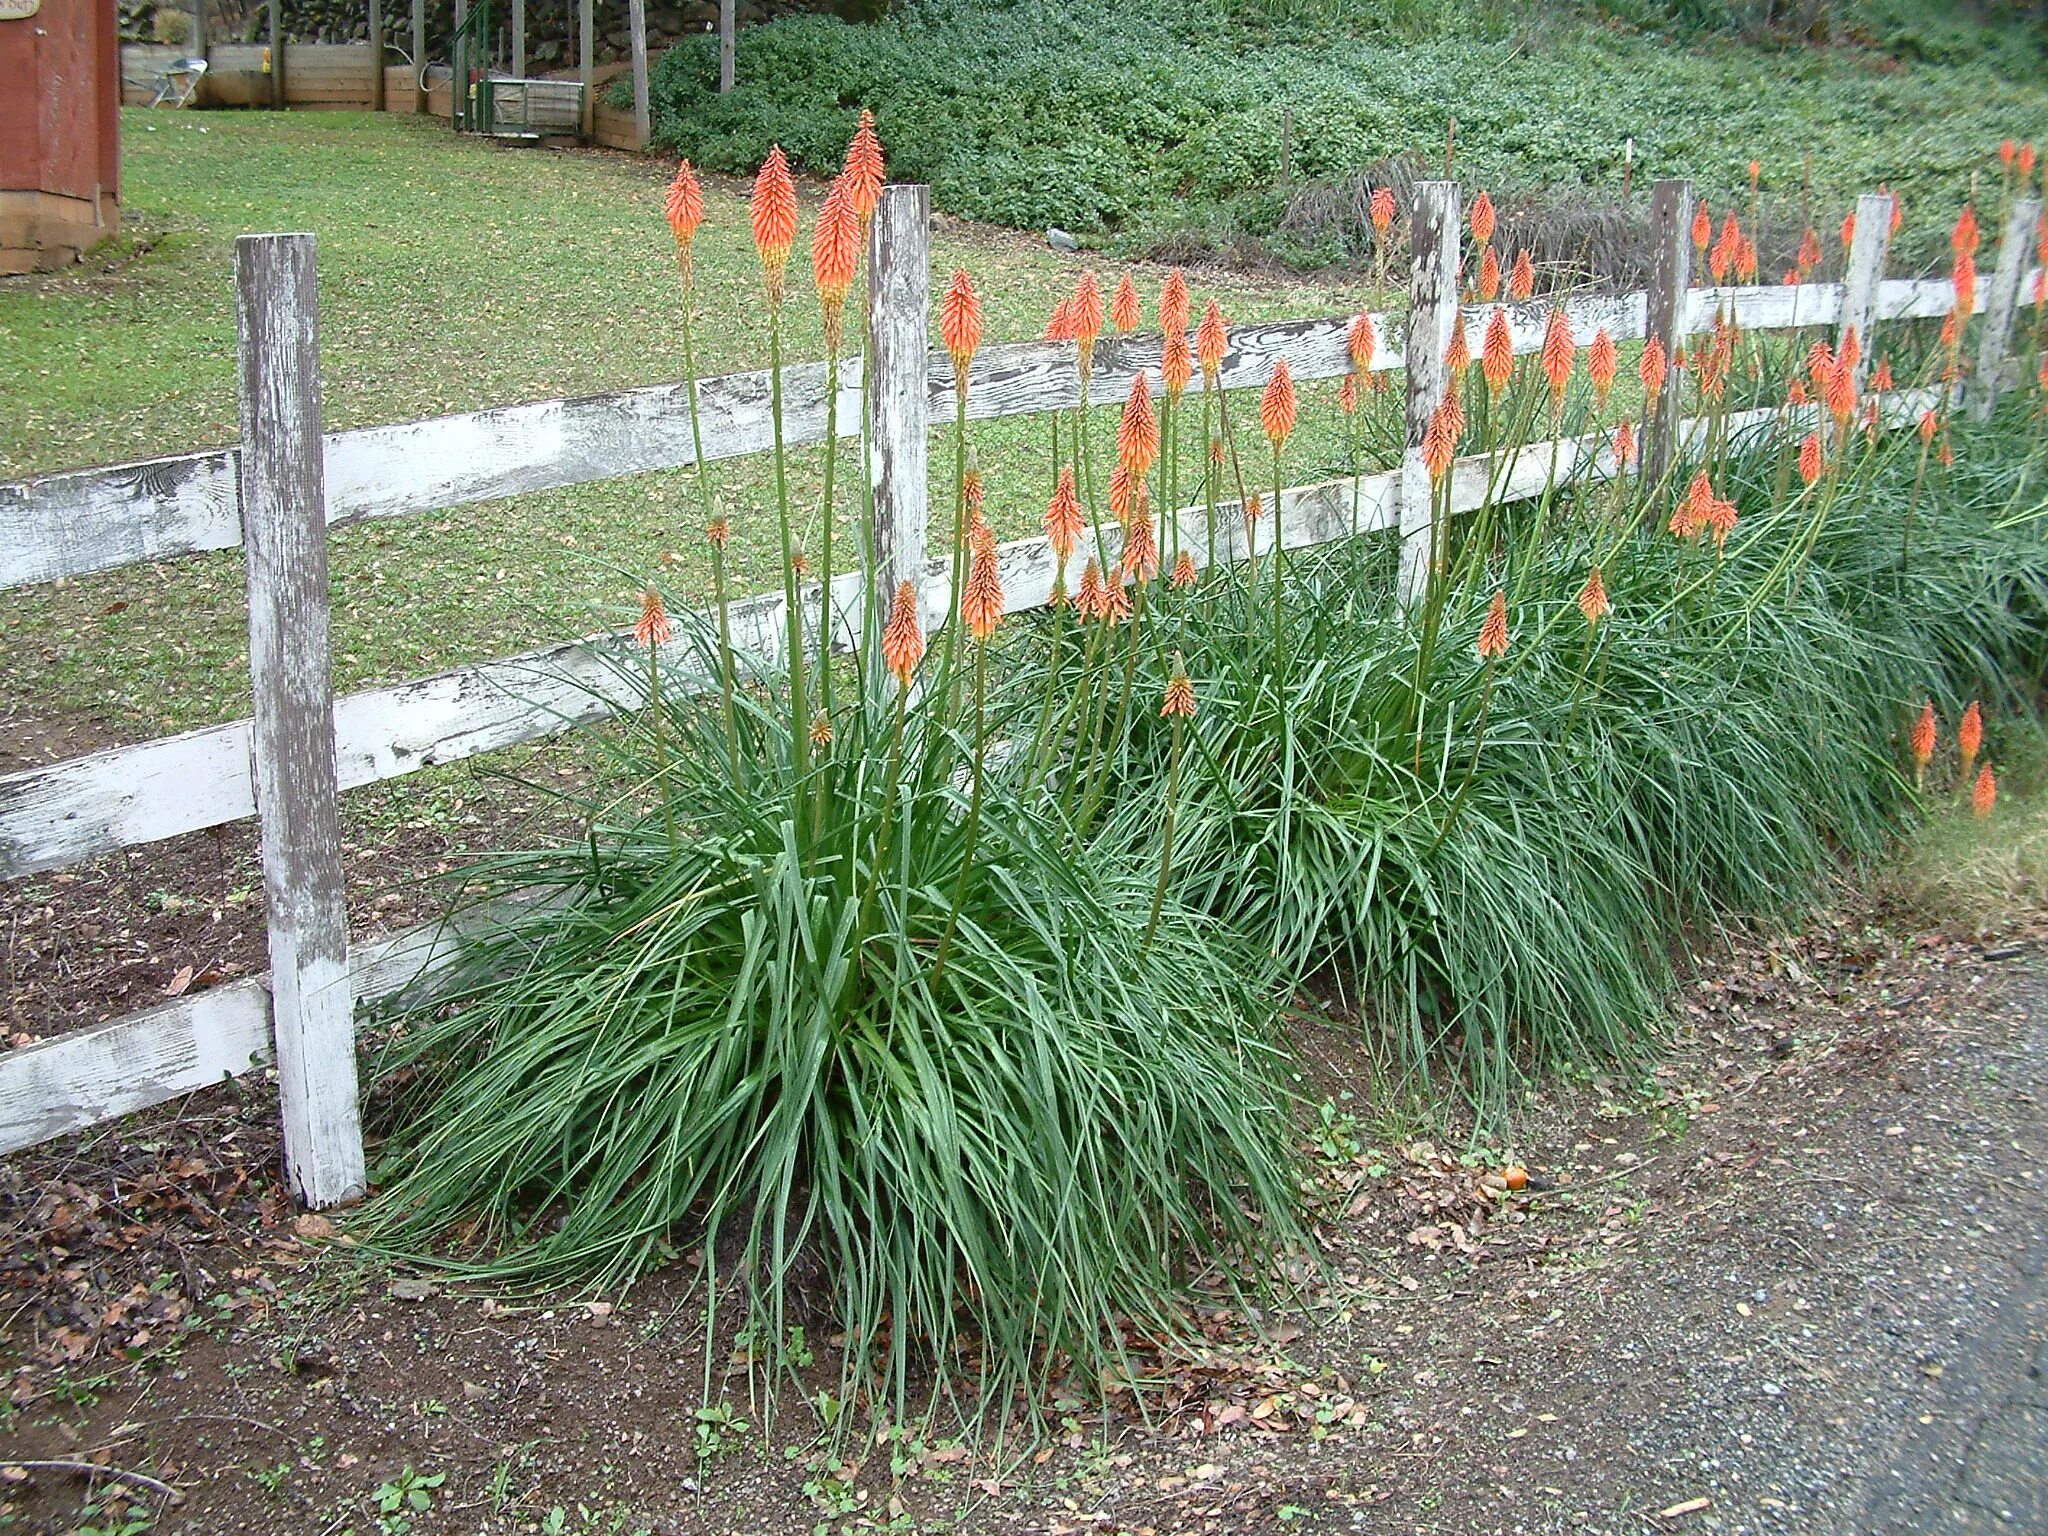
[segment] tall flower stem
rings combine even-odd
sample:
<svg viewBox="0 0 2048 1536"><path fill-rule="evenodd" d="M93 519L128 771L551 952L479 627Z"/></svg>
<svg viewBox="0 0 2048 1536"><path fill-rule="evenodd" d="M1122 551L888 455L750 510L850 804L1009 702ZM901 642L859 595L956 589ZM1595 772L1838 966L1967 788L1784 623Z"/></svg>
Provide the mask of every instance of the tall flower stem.
<svg viewBox="0 0 2048 1536"><path fill-rule="evenodd" d="M656 758L658 781L657 790L660 800L668 842L672 850L679 846L673 806L674 787L669 783L669 761L667 753L665 725L665 710L662 696L658 644L651 643L647 646L650 690L650 717Z"/></svg>
<svg viewBox="0 0 2048 1536"><path fill-rule="evenodd" d="M787 662L790 692L790 732L794 780L798 786L808 772L809 756L807 694L800 599L789 508L784 420L781 336L781 304L778 299L770 304L771 403L774 477L777 501L785 596Z"/></svg>
<svg viewBox="0 0 2048 1536"><path fill-rule="evenodd" d="M723 538L712 540L712 561L715 598L718 614L720 645L721 700L723 720L731 769L737 782L741 772L737 735L735 705L735 681L729 607L729 595L723 548Z"/></svg>
<svg viewBox="0 0 2048 1536"><path fill-rule="evenodd" d="M1140 948L1148 949L1158 925L1169 880L1174 842L1176 813L1184 747L1185 717L1176 713L1172 718L1169 772L1161 835L1161 858L1150 912Z"/></svg>
<svg viewBox="0 0 2048 1536"><path fill-rule="evenodd" d="M686 246L678 253L683 295L681 326L684 356L686 393L692 436L694 477L707 530L716 519L708 465L704 456L693 333L694 265L690 249ZM722 707L732 769L736 778L740 772L735 721L735 678L721 548L714 542L713 563L720 622L720 675Z"/></svg>
<svg viewBox="0 0 2048 1536"><path fill-rule="evenodd" d="M984 787L985 743L985 685L987 644L977 641L975 652L974 703L974 741L969 809L962 852L943 932L937 949L931 980L934 985L942 975L977 846Z"/></svg>

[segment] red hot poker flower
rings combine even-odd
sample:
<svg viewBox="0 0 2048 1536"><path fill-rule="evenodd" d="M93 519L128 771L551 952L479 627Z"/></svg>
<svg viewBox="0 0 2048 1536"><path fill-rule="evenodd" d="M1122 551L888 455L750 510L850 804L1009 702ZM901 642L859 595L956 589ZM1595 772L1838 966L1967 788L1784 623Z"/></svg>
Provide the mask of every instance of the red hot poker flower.
<svg viewBox="0 0 2048 1536"><path fill-rule="evenodd" d="M1262 397L1260 408L1261 426L1276 452L1283 447L1296 424L1298 409L1296 393L1288 364L1284 358L1276 363L1273 375Z"/></svg>
<svg viewBox="0 0 2048 1536"><path fill-rule="evenodd" d="M847 150L843 170L849 181L850 200L857 216L863 225L872 219L884 184L884 164L882 148L875 130L872 112L863 108L857 130Z"/></svg>
<svg viewBox="0 0 2048 1536"><path fill-rule="evenodd" d="M1127 269L1121 276L1114 293L1110 309L1110 318L1113 329L1120 335L1135 331L1142 319L1142 309L1133 276Z"/></svg>
<svg viewBox="0 0 2048 1536"><path fill-rule="evenodd" d="M1813 228L1808 227L1803 236L1796 254L1796 264L1802 276L1809 274L1819 266L1823 258L1818 236Z"/></svg>
<svg viewBox="0 0 2048 1536"><path fill-rule="evenodd" d="M1482 350L1482 374L1490 393L1497 395L1504 389L1512 376L1514 363L1511 330L1504 310L1495 309L1485 331Z"/></svg>
<svg viewBox="0 0 2048 1536"><path fill-rule="evenodd" d="M1141 372L1134 376L1117 434L1119 460L1133 480L1142 480L1156 461L1160 444L1159 422L1153 408L1146 375Z"/></svg>
<svg viewBox="0 0 2048 1536"><path fill-rule="evenodd" d="M1354 370L1363 373L1370 370L1376 349L1376 334L1370 314L1362 312L1353 319L1347 337L1347 346Z"/></svg>
<svg viewBox="0 0 2048 1536"><path fill-rule="evenodd" d="M1982 744L1983 728L1980 704L1973 700L1967 708L1959 724L1957 735L1958 748L1961 761L1961 777L1969 778Z"/></svg>
<svg viewBox="0 0 2048 1536"><path fill-rule="evenodd" d="M968 370L981 338L983 326L981 303L966 269L956 269L941 301L941 333L943 342L955 366L957 388L964 397L968 385Z"/></svg>
<svg viewBox="0 0 2048 1536"><path fill-rule="evenodd" d="M1600 566L1591 567L1588 576L1577 597L1577 605L1590 626L1596 627L1610 611L1611 606L1606 592Z"/></svg>
<svg viewBox="0 0 2048 1536"><path fill-rule="evenodd" d="M1191 379L1194 365L1185 328L1168 331L1162 352L1161 369L1162 379L1170 398L1178 399Z"/></svg>
<svg viewBox="0 0 2048 1536"><path fill-rule="evenodd" d="M1909 735L1909 746L1918 773L1923 775L1935 752L1938 736L1938 727L1933 705L1929 699L1914 724Z"/></svg>
<svg viewBox="0 0 2048 1536"><path fill-rule="evenodd" d="M925 652L925 641L920 624L916 588L910 580L903 580L897 586L890 616L882 638L883 657L887 668L896 678L900 686L908 689L913 675Z"/></svg>
<svg viewBox="0 0 2048 1536"><path fill-rule="evenodd" d="M1996 781L1991 767L1987 764L1980 769L1973 788L1972 807L1974 816L1980 820L1988 819L1994 812L1996 801Z"/></svg>
<svg viewBox="0 0 2048 1536"><path fill-rule="evenodd" d="M1092 353L1093 345L1100 335L1104 317L1102 296L1096 274L1091 270L1084 270L1077 278L1072 301L1072 316L1075 328L1075 337L1081 344L1085 352Z"/></svg>
<svg viewBox="0 0 2048 1536"><path fill-rule="evenodd" d="M1967 255L1974 257L1978 250L1981 240L1981 231L1973 204L1966 204L1958 218L1952 231L1951 242L1953 253L1959 257Z"/></svg>
<svg viewBox="0 0 2048 1536"><path fill-rule="evenodd" d="M1184 274L1176 267L1169 274L1163 287L1159 305L1159 314L1162 331L1169 333L1183 331L1187 328L1191 314L1189 289Z"/></svg>
<svg viewBox="0 0 2048 1536"><path fill-rule="evenodd" d="M1640 358L1639 374L1645 398L1646 411L1654 406L1664 387L1669 369L1665 346L1661 339L1652 336L1646 344Z"/></svg>
<svg viewBox="0 0 2048 1536"><path fill-rule="evenodd" d="M674 638L674 627L667 615L663 600L659 592L650 587L643 591L641 615L633 631L635 640L640 644L651 648L668 642Z"/></svg>
<svg viewBox="0 0 2048 1536"><path fill-rule="evenodd" d="M703 215L703 201L701 189L689 160L683 159L666 193L664 210L680 252L691 246Z"/></svg>
<svg viewBox="0 0 2048 1536"><path fill-rule="evenodd" d="M843 305L856 273L860 239L860 219L853 205L851 187L843 175L832 184L813 232L812 254L816 291L829 323Z"/></svg>
<svg viewBox="0 0 2048 1536"><path fill-rule="evenodd" d="M1085 515L1077 494L1074 469L1071 465L1063 465L1053 494L1044 515L1044 525L1050 546L1063 570L1085 525Z"/></svg>
<svg viewBox="0 0 2048 1536"><path fill-rule="evenodd" d="M1704 254L1713 238L1713 223L1708 205L1703 199L1696 206L1690 230L1691 241L1697 252Z"/></svg>
<svg viewBox="0 0 2048 1536"><path fill-rule="evenodd" d="M1635 437L1633 425L1630 421L1625 420L1618 425L1614 436L1612 450L1618 467L1625 469L1635 456Z"/></svg>
<svg viewBox="0 0 2048 1536"><path fill-rule="evenodd" d="M1222 313L1216 299L1210 298L1196 333L1196 348L1198 360L1205 378L1212 384L1218 379L1227 347L1227 337Z"/></svg>
<svg viewBox="0 0 2048 1536"><path fill-rule="evenodd" d="M1004 594L1000 583L994 534L986 524L978 524L973 535L974 545L969 577L961 599L961 617L977 641L986 642L1002 621L1004 607Z"/></svg>
<svg viewBox="0 0 2048 1536"><path fill-rule="evenodd" d="M1394 195L1390 188L1380 187L1372 192L1369 202L1370 215L1376 234L1383 243L1386 238L1397 215Z"/></svg>
<svg viewBox="0 0 2048 1536"><path fill-rule="evenodd" d="M1823 469L1823 447L1818 431L1810 431L1803 440L1798 455L1798 469L1803 482L1809 486L1817 481Z"/></svg>
<svg viewBox="0 0 2048 1536"><path fill-rule="evenodd" d="M1599 328L1588 350L1588 370L1598 406L1603 409L1613 386L1618 369L1618 349L1604 326Z"/></svg>
<svg viewBox="0 0 2048 1536"><path fill-rule="evenodd" d="M775 145L757 175L749 204L752 231L772 301L780 302L783 273L794 244L798 220L797 199L793 180L780 145Z"/></svg>
<svg viewBox="0 0 2048 1536"><path fill-rule="evenodd" d="M1549 384L1554 410L1560 406L1576 360L1576 344L1565 309L1560 306L1551 309L1541 355L1541 364Z"/></svg>
<svg viewBox="0 0 2048 1536"><path fill-rule="evenodd" d="M1499 259L1494 247L1488 245L1482 253L1477 291L1478 300L1483 303L1492 303L1498 298L1502 282L1502 274Z"/></svg>
<svg viewBox="0 0 2048 1536"><path fill-rule="evenodd" d="M1496 224L1495 210L1489 194L1482 190L1474 200L1469 213L1471 230L1475 244L1482 247L1488 245L1492 238Z"/></svg>
<svg viewBox="0 0 2048 1536"><path fill-rule="evenodd" d="M1172 569L1170 585L1177 589L1190 587L1196 584L1198 576L1194 558L1190 550L1183 548L1177 553Z"/></svg>
<svg viewBox="0 0 2048 1536"><path fill-rule="evenodd" d="M1150 512L1140 507L1132 517L1120 561L1120 574L1127 579L1135 579L1141 586L1156 576L1160 566L1160 554L1154 523Z"/></svg>
<svg viewBox="0 0 2048 1536"><path fill-rule="evenodd" d="M1507 653L1509 641L1506 601L1504 591L1496 589L1479 633L1476 646L1477 654L1482 661L1490 662Z"/></svg>
<svg viewBox="0 0 2048 1536"><path fill-rule="evenodd" d="M1535 280L1533 265L1527 250L1523 249L1517 252L1511 271L1508 288L1510 299L1515 302L1525 302L1533 295Z"/></svg>
<svg viewBox="0 0 2048 1536"><path fill-rule="evenodd" d="M1161 718L1192 718L1196 711L1195 700L1190 678L1184 670L1176 670L1169 682L1160 710Z"/></svg>

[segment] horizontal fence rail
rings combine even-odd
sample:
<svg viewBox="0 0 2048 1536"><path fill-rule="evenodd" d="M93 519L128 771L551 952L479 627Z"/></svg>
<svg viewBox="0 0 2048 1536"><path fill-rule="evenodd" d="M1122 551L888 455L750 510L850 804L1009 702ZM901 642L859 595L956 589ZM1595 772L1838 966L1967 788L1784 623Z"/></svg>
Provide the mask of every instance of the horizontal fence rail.
<svg viewBox="0 0 2048 1536"><path fill-rule="evenodd" d="M256 677L252 717L0 777L0 879L47 871L114 850L259 815L266 840L333 815L339 791L554 735L632 705L625 635L600 634L335 698L325 671L325 584L279 550L323 552L326 528L692 464L687 384L676 383L321 434L316 342L310 383L264 354L266 339L318 335L308 236L244 237L247 250L304 242L308 280L266 299L269 331L242 314L244 449L225 449L0 483L0 588L220 549L248 549L252 657L272 658ZM0 1056L0 1153L89 1126L282 1058L286 1144L294 1186L314 1205L346 1199L361 1183L348 1018L355 1004L388 995L448 961L462 934L443 923L342 950L336 909L290 912L302 882L279 865L269 898L273 957L293 954L295 921L319 936L326 983L279 986L274 977L234 983ZM842 437L871 434L879 568L911 575L929 626L949 614L951 557L925 558L925 441L956 395L952 361L928 345L928 226L922 188L889 187L870 238L870 347L881 377L864 390L857 358L784 370L784 441L822 442L831 380ZM1579 296L1562 304L1581 347L1601 328L1618 343L1657 335L1671 351L1727 314L1751 332L1852 325L1865 335L1875 323L1947 315L1956 299L1948 279L1884 280L1889 199L1865 198L1844 284L1690 288L1682 250L1647 293ZM1398 467L1283 490L1283 517L1247 524L1236 502L1180 509L1161 520L1162 557L1229 562L1269 550L1276 522L1296 549L1366 532L1397 532L1406 562L1430 517L1415 515L1418 399L1411 377L1407 453ZM1616 473L1606 430L1456 461L1446 499L1452 513L1539 494L1554 477ZM1026 343L982 349L968 376L967 416L980 420L1074 408L1083 397L1072 344ZM1226 390L1263 386L1283 357L1298 381L1338 378L1351 368L1348 316L1236 327L1218 382ZM1975 312L1989 313L1963 407L1981 413L2019 364L2005 355L2015 303L2043 280L2026 266L2038 203L2011 209L1993 280L1979 285ZM1437 262L1417 262L1410 308L1434 342L1462 324L1474 356L1496 311L1507 314L1516 354L1540 352L1555 301L1456 307ZM700 382L704 458L727 459L771 448L770 376L764 370ZM1095 353L1090 398L1114 405L1141 373L1159 385L1160 337L1103 338ZM1056 562L1043 536L999 547L1006 609L1024 611L1050 601ZM768 670L781 665L787 618L779 591L731 604L733 643ZM834 580L835 634L843 644L860 632L872 573L853 570ZM1431 182L1415 217L1440 246L1459 222L1456 185ZM1816 408L1767 406L1723 418L1735 437L1820 419ZM1643 427L1665 464L1707 426L1672 414ZM1405 320L1375 314L1375 372L1404 368ZM1913 420L1942 399L1935 390L1901 390L1877 398L1884 424ZM282 754L331 711L331 748L280 777ZM261 647L266 626L308 623L307 644ZM309 886L340 877L338 848L326 848L303 873ZM1690 208L1686 183L1658 185L1659 207ZM1084 533L1072 562L1118 554L1115 529L1100 552ZM282 439L315 446L276 473ZM667 652L679 681L692 652L684 639ZM317 639L318 663L294 660Z"/></svg>
<svg viewBox="0 0 2048 1536"><path fill-rule="evenodd" d="M406 423L333 432L326 435L327 516L331 526L401 516L694 464L685 383L675 382L582 397L503 406ZM239 450L228 448L0 482L0 588L39 583L242 545L237 483ZM1074 344L1037 342L985 347L971 366L968 414L976 420L1070 408L1080 403ZM1263 386L1283 356L1299 381L1337 378L1351 368L1346 343L1351 316L1233 328L1220 382L1227 389ZM1834 324L1841 311L1844 285L1818 283L1783 287L1694 289L1688 294L1687 335L1705 332L1724 308L1751 331ZM772 446L768 372L756 371L707 378L698 385L706 462L762 453ZM1103 338L1096 350L1092 397L1114 403L1142 370L1158 383L1158 337ZM825 434L825 363L785 368L785 440L793 445L820 442ZM1617 343L1644 337L1647 311L1644 295L1575 297L1563 306L1582 340L1603 325ZM1932 318L1954 307L1953 285L1945 278L1880 283L1875 311L1878 319ZM1462 313L1475 356L1495 307L1507 309L1518 356L1540 351L1551 304L1467 306ZM841 436L859 434L860 363L852 357L839 365ZM1401 318L1376 313L1375 372L1403 368ZM927 395L933 409L950 409L955 380L950 357L935 349L929 357ZM1980 313L1991 300L1987 284L1977 295Z"/></svg>

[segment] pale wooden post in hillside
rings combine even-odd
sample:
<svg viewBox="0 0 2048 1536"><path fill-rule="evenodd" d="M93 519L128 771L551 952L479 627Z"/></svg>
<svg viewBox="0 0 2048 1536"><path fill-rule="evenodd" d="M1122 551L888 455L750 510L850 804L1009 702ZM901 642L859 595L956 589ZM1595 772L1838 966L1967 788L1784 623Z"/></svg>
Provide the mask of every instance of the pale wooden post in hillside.
<svg viewBox="0 0 2048 1536"><path fill-rule="evenodd" d="M1888 259L1894 203L1889 193L1861 194L1855 212L1855 224L1846 265L1842 306L1835 343L1838 355L1852 329L1857 337L1857 362L1852 374L1855 393L1859 399L1876 354L1873 339L1878 293Z"/></svg>
<svg viewBox="0 0 2048 1536"><path fill-rule="evenodd" d="M719 94L729 93L734 88L736 68L736 0L719 0Z"/></svg>
<svg viewBox="0 0 2048 1536"><path fill-rule="evenodd" d="M427 38L425 0L412 0L411 17L412 49L412 72L414 83L414 114L424 115L430 110L425 80Z"/></svg>
<svg viewBox="0 0 2048 1536"><path fill-rule="evenodd" d="M579 63L582 86L582 134L587 140L593 136L595 115L594 70L594 0L579 0Z"/></svg>
<svg viewBox="0 0 2048 1536"><path fill-rule="evenodd" d="M631 68L634 96L634 123L636 148L645 150L650 139L650 115L648 95L648 70L645 7L645 0L629 0L629 25L631 49Z"/></svg>
<svg viewBox="0 0 2048 1536"><path fill-rule="evenodd" d="M1978 421L1991 417L2003 384L2002 376L2022 282L2041 209L2039 200L2023 198L2013 203L2001 233L1998 260L1988 292L1975 372L1967 391L1968 415Z"/></svg>
<svg viewBox="0 0 2048 1536"><path fill-rule="evenodd" d="M1460 233L1459 197L1456 182L1428 181L1413 185L1410 304L1404 348L1406 385L1405 446L1399 499L1401 544L1399 594L1403 607L1416 608L1427 594L1432 576L1434 487L1422 451L1428 425L1444 396L1447 383L1446 357L1456 325L1461 321L1456 289Z"/></svg>
<svg viewBox="0 0 2048 1536"><path fill-rule="evenodd" d="M235 251L241 430L239 472L248 601L248 634L253 706L251 749L268 917L273 1025L288 1178L306 1205L322 1208L357 1198L365 1190L336 778L314 236L308 234L241 236Z"/></svg>
<svg viewBox="0 0 2048 1536"><path fill-rule="evenodd" d="M1682 377L1677 368L1678 356L1684 345L1689 306L1693 189L1688 180L1666 179L1653 184L1651 211L1653 258L1647 301L1647 337L1662 342L1666 358L1666 375L1654 412L1643 422L1642 475L1644 486L1654 486L1668 477L1676 458L1681 410Z"/></svg>
<svg viewBox="0 0 2048 1536"><path fill-rule="evenodd" d="M526 14L525 0L511 0L511 27L512 75L523 79L526 75Z"/></svg>
<svg viewBox="0 0 2048 1536"><path fill-rule="evenodd" d="M918 582L926 557L928 503L930 306L929 187L914 183L884 187L871 227L868 250L868 362L871 372L865 382L865 431L872 489L874 565L864 611L875 617L874 633L885 620L899 581ZM873 658L879 682L880 657Z"/></svg>
<svg viewBox="0 0 2048 1536"><path fill-rule="evenodd" d="M270 49L270 78L269 83L270 105L273 110L282 110L285 105L286 46L282 24L282 0L269 0L267 8L267 27Z"/></svg>
<svg viewBox="0 0 2048 1536"><path fill-rule="evenodd" d="M385 107L384 72L384 27L380 0L368 0L368 37L371 65L369 108L374 112L381 112Z"/></svg>

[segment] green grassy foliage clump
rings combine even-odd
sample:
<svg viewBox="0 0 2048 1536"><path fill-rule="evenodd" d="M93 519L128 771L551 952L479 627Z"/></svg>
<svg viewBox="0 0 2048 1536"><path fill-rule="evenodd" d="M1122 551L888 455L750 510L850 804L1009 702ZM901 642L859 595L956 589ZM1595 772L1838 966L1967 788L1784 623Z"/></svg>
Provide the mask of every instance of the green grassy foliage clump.
<svg viewBox="0 0 2048 1536"><path fill-rule="evenodd" d="M1157 0L918 0L870 27L821 16L786 17L742 34L736 91L718 96L714 40L687 40L664 56L651 87L658 142L717 171L749 171L774 141L819 175L833 171L859 105L874 108L897 176L932 183L939 208L1036 231L1057 224L1116 250L1230 248L1249 235L1283 258L1313 264L1347 254L1324 233L1284 218L1296 191L1412 153L1440 165L1450 120L1457 119L1457 174L1471 185L1619 195L1625 142L1635 139L1637 186L1656 176L1688 174L1716 204L1747 192L1747 162L1762 161L1765 192L1797 216L1803 167L1811 156L1818 222L1830 229L1855 194L1888 182L1908 200L1954 206L2002 137L2027 136L2048 100L2039 82L2041 42L2025 29L1943 20L1938 6L1902 7L1888 25L1842 27L1828 46L1720 34L1710 18L1587 15L1552 7L1355 5L1191 8ZM1294 122L1283 181L1283 114Z"/></svg>

